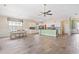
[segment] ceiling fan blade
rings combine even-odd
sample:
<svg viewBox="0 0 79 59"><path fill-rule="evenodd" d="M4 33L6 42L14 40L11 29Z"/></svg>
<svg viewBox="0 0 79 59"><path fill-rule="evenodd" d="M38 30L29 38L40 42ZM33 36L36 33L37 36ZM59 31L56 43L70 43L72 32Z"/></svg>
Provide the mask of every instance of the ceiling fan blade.
<svg viewBox="0 0 79 59"><path fill-rule="evenodd" d="M51 10L46 11L49 12L51 12Z"/></svg>
<svg viewBox="0 0 79 59"><path fill-rule="evenodd" d="M40 12L40 14L44 14L44 12Z"/></svg>
<svg viewBox="0 0 79 59"><path fill-rule="evenodd" d="M49 15L53 15L51 14L46 14Z"/></svg>
<svg viewBox="0 0 79 59"><path fill-rule="evenodd" d="M50 13L52 11L50 10L47 11L47 12L44 13Z"/></svg>

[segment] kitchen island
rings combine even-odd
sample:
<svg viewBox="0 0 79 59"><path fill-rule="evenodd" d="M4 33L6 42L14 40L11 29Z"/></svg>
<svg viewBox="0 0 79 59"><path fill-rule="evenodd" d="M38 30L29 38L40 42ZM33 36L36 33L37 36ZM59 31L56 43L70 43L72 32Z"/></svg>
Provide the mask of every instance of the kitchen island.
<svg viewBox="0 0 79 59"><path fill-rule="evenodd" d="M52 36L57 36L57 30L55 29L51 30L53 29L43 29L41 30L40 31L40 35Z"/></svg>

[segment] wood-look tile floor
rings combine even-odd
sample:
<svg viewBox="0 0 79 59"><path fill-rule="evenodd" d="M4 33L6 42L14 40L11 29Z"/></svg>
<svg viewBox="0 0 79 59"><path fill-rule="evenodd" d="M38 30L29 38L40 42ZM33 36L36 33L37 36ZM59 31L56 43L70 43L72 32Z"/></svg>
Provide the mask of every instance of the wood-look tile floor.
<svg viewBox="0 0 79 59"><path fill-rule="evenodd" d="M79 34L77 34L70 36L59 37L55 38L57 37L42 36L38 35L39 34L35 34L33 35L28 35L27 37L18 39L11 40L10 38L0 38L0 54L72 54L79 53Z"/></svg>

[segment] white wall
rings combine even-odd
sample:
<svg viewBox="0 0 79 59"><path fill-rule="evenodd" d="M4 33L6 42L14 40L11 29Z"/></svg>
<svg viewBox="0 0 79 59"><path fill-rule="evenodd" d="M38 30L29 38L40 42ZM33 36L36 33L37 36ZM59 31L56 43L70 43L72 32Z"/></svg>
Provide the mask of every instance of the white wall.
<svg viewBox="0 0 79 59"><path fill-rule="evenodd" d="M0 16L0 37L10 36L9 35L9 25L8 27L7 17Z"/></svg>
<svg viewBox="0 0 79 59"><path fill-rule="evenodd" d="M64 29L65 33L68 33L66 34L71 35L71 32L70 21L69 19L63 19L65 20L64 23Z"/></svg>

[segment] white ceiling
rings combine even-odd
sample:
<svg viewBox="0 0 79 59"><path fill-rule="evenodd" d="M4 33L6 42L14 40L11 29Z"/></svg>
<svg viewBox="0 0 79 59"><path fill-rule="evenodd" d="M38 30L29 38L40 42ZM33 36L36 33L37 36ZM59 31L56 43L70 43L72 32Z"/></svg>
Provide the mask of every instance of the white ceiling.
<svg viewBox="0 0 79 59"><path fill-rule="evenodd" d="M47 9L51 9L52 10L53 16L49 16L48 17L44 17L40 15L39 15L42 10L43 12L43 4L8 4L5 6L1 4L0 5L0 15L12 17L16 18L27 19L44 19L44 18L48 19L52 19L52 17L54 16L56 19L67 18L75 14L75 13L79 14L79 4L47 4Z"/></svg>

